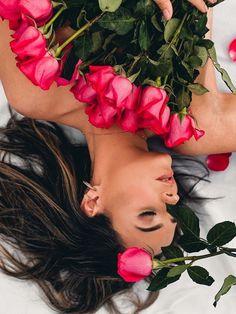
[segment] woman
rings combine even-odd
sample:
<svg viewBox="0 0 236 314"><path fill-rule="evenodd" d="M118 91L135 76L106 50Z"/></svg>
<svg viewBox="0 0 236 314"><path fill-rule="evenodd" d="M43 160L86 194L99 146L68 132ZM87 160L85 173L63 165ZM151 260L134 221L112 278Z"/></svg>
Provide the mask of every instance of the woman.
<svg viewBox="0 0 236 314"><path fill-rule="evenodd" d="M2 246L1 251L8 261L2 259L1 266L6 272L19 278L34 279L44 290L52 304L60 311L85 313L94 311L106 302L109 304L111 296L115 293L132 287L117 275L117 253L130 246L140 246L159 254L162 246L168 246L173 240L176 224L166 210L166 204L174 204L178 203L177 187L172 173L170 155L159 153L149 152L145 138L154 135L146 130L135 135L123 132L116 125L108 130L97 129L88 123L84 110L85 105L77 103L69 91L70 87L53 87L46 93L31 84L16 68L14 58L9 49L10 34L6 22L1 22L0 56L5 56L0 63L0 75L8 100L16 110L26 116L36 119L43 119L76 127L84 133L88 144L88 150L84 147L76 148L71 145L59 128L38 122L31 123L27 119L19 121L13 119L2 132L1 147L3 154L0 170L1 188L0 231L5 241L20 249L24 258L16 258ZM211 91L202 97L194 97L191 107L200 127L207 133L199 142L190 142L179 147L179 151L190 154L225 152L235 150L235 142L228 134L236 131L233 121L235 96L221 94L216 90L213 66L209 63L198 79ZM9 153L18 158L19 167L9 160ZM89 181L88 188L82 184L83 180ZM216 123L212 127L212 118ZM205 81L208 76L213 78Z"/></svg>

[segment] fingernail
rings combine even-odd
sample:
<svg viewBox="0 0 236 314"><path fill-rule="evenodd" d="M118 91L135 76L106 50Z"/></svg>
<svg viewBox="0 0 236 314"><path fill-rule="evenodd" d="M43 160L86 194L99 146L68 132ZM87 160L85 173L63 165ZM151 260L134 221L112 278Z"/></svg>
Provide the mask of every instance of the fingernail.
<svg viewBox="0 0 236 314"><path fill-rule="evenodd" d="M166 21L167 19L167 21L171 18L171 14L169 10L168 9L164 9L163 11L163 15Z"/></svg>

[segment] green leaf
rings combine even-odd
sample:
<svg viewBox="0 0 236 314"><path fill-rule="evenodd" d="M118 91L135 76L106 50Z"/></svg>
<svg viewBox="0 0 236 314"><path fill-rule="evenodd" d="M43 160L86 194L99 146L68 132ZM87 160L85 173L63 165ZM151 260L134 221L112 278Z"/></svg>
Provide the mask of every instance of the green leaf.
<svg viewBox="0 0 236 314"><path fill-rule="evenodd" d="M234 223L229 221L224 221L226 222L219 223L217 224L208 232L207 237L208 242L213 246L220 246L224 245L229 242L234 238L236 237L236 227Z"/></svg>
<svg viewBox="0 0 236 314"><path fill-rule="evenodd" d="M122 0L97 0L99 1L99 5L100 9L104 12L115 12L120 6L122 2Z"/></svg>
<svg viewBox="0 0 236 314"><path fill-rule="evenodd" d="M172 18L172 19L168 21L165 27L164 34L164 38L167 43L169 43L174 36L181 22L181 20L176 18Z"/></svg>
<svg viewBox="0 0 236 314"><path fill-rule="evenodd" d="M99 21L98 23L102 28L107 29L108 29L115 32L119 35L124 35L126 34L134 28L134 22L135 20L128 9L121 7L116 12L112 13L108 13L103 16Z"/></svg>
<svg viewBox="0 0 236 314"><path fill-rule="evenodd" d="M161 24L159 23L157 15L153 15L151 19L152 25L155 27L157 31L162 32L163 32L163 30Z"/></svg>
<svg viewBox="0 0 236 314"><path fill-rule="evenodd" d="M174 267L170 269L167 275L168 278L174 277L180 275L190 267L190 265L188 264L184 264L186 265L179 265Z"/></svg>
<svg viewBox="0 0 236 314"><path fill-rule="evenodd" d="M140 25L139 34L139 45L141 49L141 50L146 51L149 49L151 42L150 37L148 32L147 23L144 21L142 21Z"/></svg>
<svg viewBox="0 0 236 314"><path fill-rule="evenodd" d="M189 207L182 205L168 205L168 212L176 219L180 226L184 234L191 235L195 237L199 237L200 234L199 219Z"/></svg>
<svg viewBox="0 0 236 314"><path fill-rule="evenodd" d="M202 60L197 56L190 56L186 61L191 67L197 69L201 66L202 62Z"/></svg>
<svg viewBox="0 0 236 314"><path fill-rule="evenodd" d="M215 298L215 302L213 304L216 308L217 303L220 299L222 295L224 295L230 290L233 285L236 285L236 277L232 275L230 275L226 278L225 278L224 282L221 288L217 294L216 294Z"/></svg>
<svg viewBox="0 0 236 314"><path fill-rule="evenodd" d="M209 49L213 48L214 44L211 40L207 39L199 39L196 44L198 45L196 46L200 46L204 47L209 50Z"/></svg>
<svg viewBox="0 0 236 314"><path fill-rule="evenodd" d="M202 61L201 66L203 67L206 63L208 59L208 53L206 48L204 47L199 46L195 46L194 49L195 56L196 54L201 60Z"/></svg>
<svg viewBox="0 0 236 314"><path fill-rule="evenodd" d="M193 281L199 284L210 286L213 284L214 280L209 274L209 273L205 268L198 266L193 266L187 269L187 270L190 277Z"/></svg>
<svg viewBox="0 0 236 314"><path fill-rule="evenodd" d="M207 248L208 246L208 244L197 237L193 235L194 236L188 235L184 235L179 238L178 243L184 250L185 251L189 253L196 252L198 252Z"/></svg>
<svg viewBox="0 0 236 314"><path fill-rule="evenodd" d="M223 80L231 91L235 94L236 94L236 88L232 82L227 72L222 68L221 67L217 60L217 57L216 52L214 47L210 48L212 49L208 49L208 52L209 56L213 62L214 65L217 71L220 72Z"/></svg>
<svg viewBox="0 0 236 314"><path fill-rule="evenodd" d="M170 269L164 268L160 270L152 280L147 290L152 291L157 291L162 289L166 287L170 284L176 281L180 278L180 275L173 277L167 277L169 270Z"/></svg>
<svg viewBox="0 0 236 314"><path fill-rule="evenodd" d="M161 248L162 252L164 255L166 259L170 259L178 257L183 257L183 253L181 249L178 247L174 246L170 245L172 246L164 247Z"/></svg>
<svg viewBox="0 0 236 314"><path fill-rule="evenodd" d="M190 90L189 92L186 88L182 88L177 94L176 98L176 102L181 110L183 108L185 107L188 107L190 105L191 99L190 94Z"/></svg>
<svg viewBox="0 0 236 314"><path fill-rule="evenodd" d="M141 71L141 69L139 69L139 71L135 73L128 77L129 81L132 83L134 83L137 78L139 75Z"/></svg>
<svg viewBox="0 0 236 314"><path fill-rule="evenodd" d="M197 83L193 83L195 84L190 84L188 85L188 89L193 93L197 95L202 95L210 91L202 85Z"/></svg>
<svg viewBox="0 0 236 314"><path fill-rule="evenodd" d="M154 0L139 0L135 6L135 12L134 10L135 15L144 16L142 15L148 16L146 15L151 15L155 14L156 10L156 6L153 1Z"/></svg>

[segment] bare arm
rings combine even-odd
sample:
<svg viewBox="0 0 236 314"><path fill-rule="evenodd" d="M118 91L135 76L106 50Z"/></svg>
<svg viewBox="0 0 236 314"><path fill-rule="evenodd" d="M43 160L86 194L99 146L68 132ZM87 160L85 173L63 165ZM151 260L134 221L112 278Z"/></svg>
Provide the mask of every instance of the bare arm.
<svg viewBox="0 0 236 314"><path fill-rule="evenodd" d="M26 78L24 74L16 67L15 55L11 51L9 43L12 39L10 36L11 32L8 26L8 21L2 21L0 18L0 32L1 36L0 43L0 76L6 96L10 104L15 110L24 115L33 118L58 122L79 128L81 127L80 122L83 123L82 115L84 118L84 104L82 104L77 101L69 90L72 86L61 87L57 87L55 83L54 83L49 90L45 91L38 87L32 84L30 80Z"/></svg>
<svg viewBox="0 0 236 314"><path fill-rule="evenodd" d="M210 59L207 64L201 72L197 80L200 83L207 87L210 92L202 96L193 95L193 100L190 107L194 116L197 121L198 128L205 130L205 135L197 141L192 139L184 144L177 147L175 150L183 154L196 155L223 153L236 151L236 95L218 92L216 82L215 69ZM209 20L208 28L212 30L212 12L208 12L208 22ZM208 38L211 38L211 30L208 34Z"/></svg>

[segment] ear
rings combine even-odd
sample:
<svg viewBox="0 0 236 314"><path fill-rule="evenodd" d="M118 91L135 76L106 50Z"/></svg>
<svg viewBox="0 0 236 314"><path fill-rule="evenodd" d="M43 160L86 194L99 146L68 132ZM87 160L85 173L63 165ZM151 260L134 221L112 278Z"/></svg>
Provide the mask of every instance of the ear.
<svg viewBox="0 0 236 314"><path fill-rule="evenodd" d="M85 213L88 217L93 217L101 213L103 213L103 211L102 207L100 203L99 193L96 188L96 190L89 189L86 193L85 193L80 206L81 206L81 208Z"/></svg>

